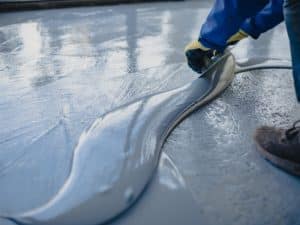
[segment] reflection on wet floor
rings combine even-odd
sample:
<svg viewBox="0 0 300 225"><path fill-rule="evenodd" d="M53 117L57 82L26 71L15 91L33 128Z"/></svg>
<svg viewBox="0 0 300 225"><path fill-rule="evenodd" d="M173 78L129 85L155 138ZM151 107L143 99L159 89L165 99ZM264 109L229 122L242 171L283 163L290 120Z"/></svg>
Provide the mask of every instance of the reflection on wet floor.
<svg viewBox="0 0 300 225"><path fill-rule="evenodd" d="M175 32L173 20L178 20L175 16L171 17L171 11L166 3L162 8L158 5L147 5L67 9L6 14L2 16L1 36L2 42L0 46L1 89L4 96L0 99L1 115L1 148L0 167L3 183L1 187L2 193L6 193L7 201L13 194L19 201L0 206L1 210L17 212L37 206L48 200L60 187L68 174L72 152L82 131L92 123L94 119L106 112L126 102L144 95L178 86L192 79L188 74L184 76L178 76L183 70L187 70L182 62L182 55L170 56L173 49L168 49L165 43L170 44L170 31ZM36 191L35 200L30 195L33 183ZM19 192L17 185L22 179L23 187ZM33 180L27 179L25 174L32 174ZM44 175L52 172L50 178ZM33 161L28 168L28 160ZM162 48L153 48L153 44ZM18 190L11 190L13 185Z"/></svg>
<svg viewBox="0 0 300 225"><path fill-rule="evenodd" d="M2 13L0 24L0 164L0 212L11 213L22 212L47 202L59 189L68 175L73 150L82 131L102 114L139 97L180 86L196 78L195 74L187 68L182 50L187 42L197 37L200 26L208 12L209 1L191 2L163 3L80 8L9 13ZM298 180L270 166L255 153L251 137L255 127L260 124L270 124L285 125L297 118L300 110L295 101L290 71L280 69L239 74L231 86L219 99L193 115L182 123L171 135L164 149L169 154L187 181L194 194L195 198L202 206L203 221L207 224L269 224L273 221L281 221L285 224L300 224L298 214L300 185ZM233 51L238 61L272 58L289 60L289 50L284 25L262 36L258 41L248 40L242 41Z"/></svg>

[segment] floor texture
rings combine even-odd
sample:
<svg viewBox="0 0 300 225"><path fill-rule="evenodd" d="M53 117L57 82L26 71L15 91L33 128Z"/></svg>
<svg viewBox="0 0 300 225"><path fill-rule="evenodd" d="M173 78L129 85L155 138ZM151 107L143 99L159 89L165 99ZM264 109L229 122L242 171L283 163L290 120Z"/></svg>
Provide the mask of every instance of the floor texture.
<svg viewBox="0 0 300 225"><path fill-rule="evenodd" d="M183 51L185 44L196 38L211 4L211 1L179 2L76 8L8 13L1 13L0 31L0 212L6 214L22 212L45 203L58 191L69 173L73 150L82 131L101 115L134 99L153 93L181 86L198 77L186 66ZM261 70L238 74L230 87L215 101L194 113L175 129L165 144L164 151L170 156L185 179L199 205L199 213L203 219L202 224L244 225L249 224L300 224L299 208L300 204L300 180L281 171L262 159L255 150L255 146L252 137L256 127L262 124L284 126L290 125L294 120L299 119L300 108L295 99L291 71L287 70ZM239 63L256 61L263 62L269 59L289 61L288 42L284 24L261 36L259 40L244 40L232 50Z"/></svg>

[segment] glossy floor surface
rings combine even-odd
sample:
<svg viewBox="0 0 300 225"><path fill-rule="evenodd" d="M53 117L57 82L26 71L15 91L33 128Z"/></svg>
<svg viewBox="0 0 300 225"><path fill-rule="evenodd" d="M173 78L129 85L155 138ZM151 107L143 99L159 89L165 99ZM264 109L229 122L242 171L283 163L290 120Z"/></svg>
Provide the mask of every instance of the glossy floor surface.
<svg viewBox="0 0 300 225"><path fill-rule="evenodd" d="M184 85L198 77L186 66L182 50L187 42L197 37L200 26L208 12L211 3L207 1L182 2L77 8L9 13L0 14L0 166L0 212L6 214L19 213L39 206L45 203L60 189L69 173L74 148L81 133L99 116L137 98ZM294 97L291 72L287 70L263 70L238 74L233 83L221 97L198 111L188 118L172 133L163 149L171 158L185 180L199 206L198 210L203 224L270 224L274 222L281 224L300 224L299 212L300 202L300 180L281 171L266 162L257 154L252 138L255 127L261 124L286 126L299 117L300 108ZM265 62L268 58L289 61L288 42L284 24L274 30L265 34L258 41L246 40L240 43L233 51L239 63L252 62Z"/></svg>

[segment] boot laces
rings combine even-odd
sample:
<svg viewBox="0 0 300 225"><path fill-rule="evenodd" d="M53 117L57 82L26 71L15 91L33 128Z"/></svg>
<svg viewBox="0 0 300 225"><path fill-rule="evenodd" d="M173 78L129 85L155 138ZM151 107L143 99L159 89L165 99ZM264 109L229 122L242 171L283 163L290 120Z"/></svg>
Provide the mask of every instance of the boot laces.
<svg viewBox="0 0 300 225"><path fill-rule="evenodd" d="M297 120L289 130L288 128L285 132L285 136L287 140L291 140L292 139L298 135L300 131L300 120Z"/></svg>

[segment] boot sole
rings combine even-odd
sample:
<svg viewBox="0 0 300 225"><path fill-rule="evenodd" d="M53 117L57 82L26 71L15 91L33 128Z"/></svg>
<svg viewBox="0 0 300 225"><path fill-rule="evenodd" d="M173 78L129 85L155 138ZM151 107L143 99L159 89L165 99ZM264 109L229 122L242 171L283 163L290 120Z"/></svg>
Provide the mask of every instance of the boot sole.
<svg viewBox="0 0 300 225"><path fill-rule="evenodd" d="M267 151L255 140L257 146L257 150L266 160L270 162L277 167L294 175L299 176L300 176L300 164L294 162L286 159L284 159L272 154Z"/></svg>

